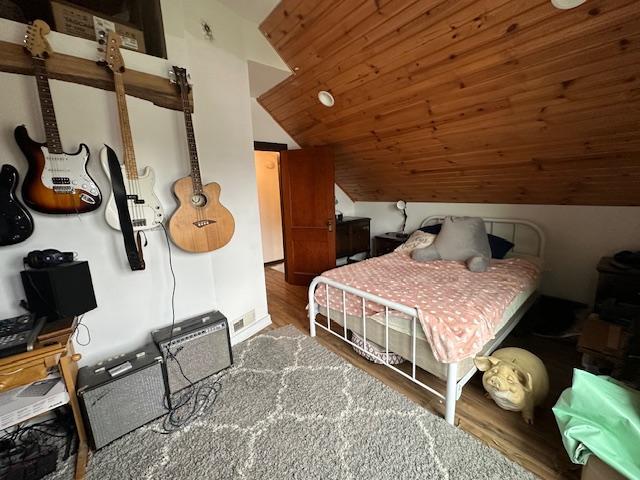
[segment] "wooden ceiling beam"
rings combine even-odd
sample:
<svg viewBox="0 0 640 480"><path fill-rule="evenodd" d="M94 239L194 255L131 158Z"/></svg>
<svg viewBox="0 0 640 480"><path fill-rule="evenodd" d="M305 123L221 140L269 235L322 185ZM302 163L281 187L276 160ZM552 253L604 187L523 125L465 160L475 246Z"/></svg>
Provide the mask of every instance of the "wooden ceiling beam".
<svg viewBox="0 0 640 480"><path fill-rule="evenodd" d="M303 146L330 144L335 150L337 183L355 200L396 200L401 197L413 201L640 205L640 4L633 0L593 0L566 12L553 8L548 0L424 0L365 1L327 0L303 6L298 0L285 0L260 27L289 65L299 67L297 73L260 97L259 102ZM337 103L331 110L320 105L316 97L318 89L330 89Z"/></svg>
<svg viewBox="0 0 640 480"><path fill-rule="evenodd" d="M413 94L429 100L447 94L438 89L441 84L448 90L464 95L463 91L476 85L494 81L509 74L520 75L518 83L526 81L525 73L527 68L546 63L552 60L562 61L565 68L573 62L567 62L567 56L574 57L582 52L601 45L618 33L615 29L628 19L633 5L614 10L609 18L600 15L583 19L580 23L586 25L581 29L569 29L572 25L570 18L550 31L545 18L539 21L538 28L521 28L510 35L517 38L517 43L502 41L509 26L505 23L482 33L495 33L489 46L472 42L467 51L451 58L451 49L439 50L422 59L420 71L412 64L403 71L395 71L379 77L363 88L363 84L351 85L349 91L340 96L339 85L332 84L332 92L342 108L329 111L320 105L314 97L303 99L292 99L287 108L279 110L277 120L287 128L287 119L302 110L321 118L331 119L353 113L360 113L367 105L377 109L386 102L393 103L399 95L407 96ZM585 36L595 37L592 43L584 43ZM554 9L546 3L541 9ZM596 35L604 30L604 36ZM620 48L614 44L609 47ZM636 34L637 30L628 33Z"/></svg>

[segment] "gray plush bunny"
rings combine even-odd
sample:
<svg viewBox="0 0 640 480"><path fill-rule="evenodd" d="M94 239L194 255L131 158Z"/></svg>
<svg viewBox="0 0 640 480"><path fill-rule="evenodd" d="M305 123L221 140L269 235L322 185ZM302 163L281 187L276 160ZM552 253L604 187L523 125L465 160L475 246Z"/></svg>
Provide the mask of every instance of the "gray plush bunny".
<svg viewBox="0 0 640 480"><path fill-rule="evenodd" d="M427 247L413 250L411 257L415 260L421 262L436 260L446 260L465 261L468 269L473 272L483 272L487 270L491 257L491 251L484 222L480 217L446 217L439 233L433 243Z"/></svg>

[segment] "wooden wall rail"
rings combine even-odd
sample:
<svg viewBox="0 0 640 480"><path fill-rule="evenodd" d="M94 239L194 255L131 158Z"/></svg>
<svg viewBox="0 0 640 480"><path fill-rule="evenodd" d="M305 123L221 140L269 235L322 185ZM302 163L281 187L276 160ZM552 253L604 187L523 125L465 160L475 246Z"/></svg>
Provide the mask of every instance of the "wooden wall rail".
<svg viewBox="0 0 640 480"><path fill-rule="evenodd" d="M47 62L47 68L50 78L95 87L105 90L114 91L114 86L112 76L106 67L100 66L94 61L64 54L53 53ZM126 94L142 99L150 101L158 106L175 110L182 110L182 105L179 90L165 78L133 70L127 69L124 74ZM0 41L0 71L29 75L33 75L33 69L31 59L21 46L13 43Z"/></svg>
<svg viewBox="0 0 640 480"><path fill-rule="evenodd" d="M262 32L295 73L257 100L301 146L332 145L336 155L336 180L349 196L359 201L394 200L463 202L622 205L640 205L640 3L636 0L591 0L572 10L557 10L549 0L325 0L314 1L282 0L260 26ZM335 107L325 108L317 99L318 90L329 90L335 98Z"/></svg>

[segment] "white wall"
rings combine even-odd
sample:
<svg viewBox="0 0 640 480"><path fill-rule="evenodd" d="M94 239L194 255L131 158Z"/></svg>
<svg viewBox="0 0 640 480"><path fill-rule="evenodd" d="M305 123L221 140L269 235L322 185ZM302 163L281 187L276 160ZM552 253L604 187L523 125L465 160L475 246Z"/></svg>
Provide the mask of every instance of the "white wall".
<svg viewBox="0 0 640 480"><path fill-rule="evenodd" d="M169 61L125 51L125 61L130 67L163 75L173 63L186 65L194 83L195 114L194 119L203 179L220 183L222 190L221 202L230 209L236 220L236 234L227 246L211 254L193 255L172 248L177 279L176 313L178 320L217 307L233 321L254 310L256 318L268 321L253 154L253 139L245 45L241 34L245 21L214 1L166 1L163 5ZM24 296L19 278L22 257L30 250L50 247L75 251L90 263L98 305L97 309L86 314L84 321L91 331L92 341L88 347L77 346L85 362L93 362L111 354L126 351L148 341L149 330L171 323L170 280L167 248L162 230L148 233L149 244L145 250L147 271L133 272L128 268L120 234L106 226L101 209L93 214L59 217L35 214L36 232L27 242L0 249L0 318L20 313L17 301ZM188 159L182 113L157 107L145 101L129 97L128 103L137 160L140 166L148 165L156 169L158 193L169 214L177 206L169 190L173 182L188 173ZM109 186L98 165L97 156L100 146L108 142L119 154L122 150L113 93L68 83L52 81L51 86L64 148L74 152L79 141L87 143L92 151L90 170L106 194ZM33 77L2 73L0 77L0 103L3 107L0 123L0 160L15 164L23 175L26 165L13 139L13 128L24 122L35 140L44 137ZM52 33L49 38L54 49L94 59L95 43ZM19 42L24 32L23 26L2 20L0 39ZM200 23L205 18L214 28L215 42L209 42L200 34Z"/></svg>
<svg viewBox="0 0 640 480"><path fill-rule="evenodd" d="M444 214L524 219L537 223L545 232L547 242L545 260L546 271L543 278L542 293L592 304L597 280L596 266L600 257L625 249L640 250L640 207L555 206L549 205L510 205L476 204L408 203L407 210L408 217L407 232L416 229L424 218L431 215ZM401 229L402 216L393 203L379 202L355 202L355 214L372 218L371 227L372 235Z"/></svg>
<svg viewBox="0 0 640 480"><path fill-rule="evenodd" d="M289 149L297 149L301 147L289 136L257 101L254 97L251 100L251 108L254 139L257 141L261 141L287 144ZM355 212L354 203L342 189L336 184L335 186L336 210L341 212L346 216L354 216Z"/></svg>

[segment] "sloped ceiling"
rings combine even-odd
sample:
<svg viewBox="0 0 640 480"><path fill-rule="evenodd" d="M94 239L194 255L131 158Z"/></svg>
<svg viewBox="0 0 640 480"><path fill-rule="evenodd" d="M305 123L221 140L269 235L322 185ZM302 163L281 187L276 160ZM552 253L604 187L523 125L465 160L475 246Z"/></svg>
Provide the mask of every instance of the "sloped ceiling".
<svg viewBox="0 0 640 480"><path fill-rule="evenodd" d="M573 10L558 10L547 0L283 0L262 23L260 29L295 74L261 96L258 101L301 146L331 144L336 152L336 182L355 200L471 202L552 204L640 205L640 2L636 0L590 0ZM333 108L322 107L316 96L319 90L329 90L336 100Z"/></svg>

